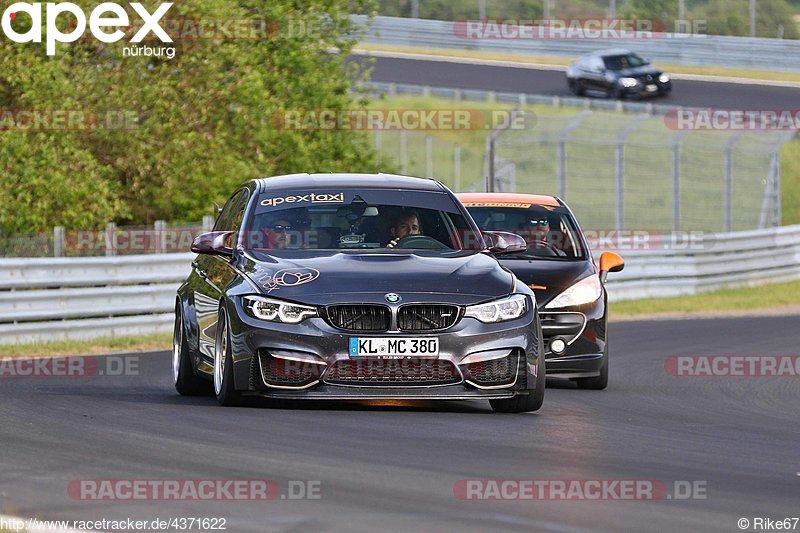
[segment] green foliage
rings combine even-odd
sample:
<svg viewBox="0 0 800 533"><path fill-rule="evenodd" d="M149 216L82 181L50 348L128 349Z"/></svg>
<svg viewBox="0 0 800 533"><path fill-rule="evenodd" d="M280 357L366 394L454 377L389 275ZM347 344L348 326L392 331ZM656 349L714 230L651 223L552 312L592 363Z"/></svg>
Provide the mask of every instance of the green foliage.
<svg viewBox="0 0 800 533"><path fill-rule="evenodd" d="M686 0L686 20L707 20L707 34L749 36L749 0ZM779 26L783 26L783 37L793 39L800 38L797 26L792 19L792 14L800 11L800 0L757 0L757 37L778 37ZM617 2L617 17L622 18L653 19L667 31L673 31L678 14L679 0L628 0ZM419 14L421 18L443 20L478 18L479 0L419 0ZM543 16L543 0L486 0L486 18L534 18ZM607 16L609 4L608 0L578 0L562 1L550 0L550 18L586 18ZM378 0L378 15L410 17L412 12L412 0Z"/></svg>
<svg viewBox="0 0 800 533"><path fill-rule="evenodd" d="M475 19L479 16L479 0L419 0L420 18L444 20ZM539 18L543 16L543 0L486 0L486 18ZM568 2L556 2L551 0L550 5L550 17L596 17L605 16L609 4L604 0L572 0ZM412 0L379 0L379 14L387 16L395 16L410 17L412 12Z"/></svg>
<svg viewBox="0 0 800 533"><path fill-rule="evenodd" d="M678 13L678 0L631 0L619 10L618 14L621 18L650 19L654 21L653 27L665 31L673 31Z"/></svg>
<svg viewBox="0 0 800 533"><path fill-rule="evenodd" d="M699 6L690 12L693 19L703 19L708 21L707 34L719 35L749 36L749 0L710 0L707 4ZM783 26L783 37L789 39L800 39L800 34L792 18L793 8L784 0L758 0L756 7L756 37L779 37L779 27Z"/></svg>
<svg viewBox="0 0 800 533"><path fill-rule="evenodd" d="M350 8L370 13L372 0L299 0L291 2L264 2L260 0L187 0L175 3L164 20L260 19L274 21L276 31L261 39L192 39L173 34L176 57L123 57L123 49L136 45L126 40L106 45L90 36L72 44L58 44L55 57L46 56L44 43L21 44L0 40L0 108L32 110L85 110L98 113L101 125L106 114L131 117L126 128L32 131L0 130L0 202L0 232L28 232L46 230L56 224L74 228L98 227L110 219L124 223L151 223L155 220L196 220L210 212L213 200L221 204L238 184L253 177L305 171L377 171L376 158L364 133L288 130L277 127L276 116L284 109L344 109L352 106L351 85L365 73L344 60L359 36L349 17ZM90 12L98 2L83 0L76 2ZM141 43L160 48L171 45L151 40ZM13 24L22 33L27 22L21 18ZM161 2L142 2L151 13Z"/></svg>

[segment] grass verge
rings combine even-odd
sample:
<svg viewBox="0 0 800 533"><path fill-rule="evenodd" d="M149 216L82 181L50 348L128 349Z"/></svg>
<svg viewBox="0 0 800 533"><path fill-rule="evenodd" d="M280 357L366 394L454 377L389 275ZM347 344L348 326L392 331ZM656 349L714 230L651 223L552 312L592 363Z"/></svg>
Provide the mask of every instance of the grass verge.
<svg viewBox="0 0 800 533"><path fill-rule="evenodd" d="M170 350L172 342L172 333L161 333L132 337L106 337L89 340L70 340L16 345L0 346L0 357L37 356L57 356L101 354L115 352L136 352L160 350Z"/></svg>
<svg viewBox="0 0 800 533"><path fill-rule="evenodd" d="M467 51L455 49L439 49L405 46L382 45L371 43L359 43L357 50L362 51L393 52L443 56L456 58L460 57L499 61L508 61L533 65L545 65L555 67L565 67L576 59L572 57L546 56L534 56L478 51ZM759 69L746 69L729 67L705 66L675 65L656 62L658 66L671 74L700 75L705 76L738 78L769 81L800 82L800 73L796 72L763 70Z"/></svg>
<svg viewBox="0 0 800 533"><path fill-rule="evenodd" d="M610 315L613 321L613 316L640 316L664 313L706 313L797 306L800 301L800 280L791 282L777 283L760 285L755 287L724 289L701 294L668 298L652 298L614 302L610 303Z"/></svg>
<svg viewBox="0 0 800 533"><path fill-rule="evenodd" d="M782 224L785 225L800 224L800 139L796 138L783 145L780 156L781 174L781 190Z"/></svg>

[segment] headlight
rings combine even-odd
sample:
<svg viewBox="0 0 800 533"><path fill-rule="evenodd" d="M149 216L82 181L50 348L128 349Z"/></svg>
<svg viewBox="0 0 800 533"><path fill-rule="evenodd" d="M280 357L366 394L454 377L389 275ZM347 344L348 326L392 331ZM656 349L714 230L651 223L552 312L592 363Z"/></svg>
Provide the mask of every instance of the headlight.
<svg viewBox="0 0 800 533"><path fill-rule="evenodd" d="M661 83L666 83L670 81L670 78L668 74L664 73L663 73L659 76L658 81Z"/></svg>
<svg viewBox="0 0 800 533"><path fill-rule="evenodd" d="M625 77L621 78L620 78L619 82L623 87L628 88L636 87L639 83L635 78Z"/></svg>
<svg viewBox="0 0 800 533"><path fill-rule="evenodd" d="M467 306L465 316L475 318L484 323L495 323L515 319L524 315L527 311L528 305L526 295L516 295L479 305Z"/></svg>
<svg viewBox="0 0 800 533"><path fill-rule="evenodd" d="M291 324L295 324L299 323L307 318L318 316L317 308L313 307L291 303L259 296L245 296L245 307L252 316L259 319L274 322L279 322Z"/></svg>
<svg viewBox="0 0 800 533"><path fill-rule="evenodd" d="M601 284L598 275L594 274L574 284L560 294L544 307L549 308L559 308L575 306L591 303L597 300L601 296L602 292Z"/></svg>

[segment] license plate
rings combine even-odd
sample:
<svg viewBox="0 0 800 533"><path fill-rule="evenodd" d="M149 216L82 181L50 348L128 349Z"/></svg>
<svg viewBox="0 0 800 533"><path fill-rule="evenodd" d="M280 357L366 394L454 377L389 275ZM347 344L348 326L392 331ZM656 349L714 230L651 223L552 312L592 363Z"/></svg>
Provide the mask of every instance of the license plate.
<svg viewBox="0 0 800 533"><path fill-rule="evenodd" d="M393 338L357 337L350 337L349 354L352 357L367 356L395 358L408 356L439 357L439 342L437 337L416 338L412 337Z"/></svg>
<svg viewBox="0 0 800 533"><path fill-rule="evenodd" d="M646 91L649 92L653 92L657 91L657 86L653 84L651 84L646 86Z"/></svg>

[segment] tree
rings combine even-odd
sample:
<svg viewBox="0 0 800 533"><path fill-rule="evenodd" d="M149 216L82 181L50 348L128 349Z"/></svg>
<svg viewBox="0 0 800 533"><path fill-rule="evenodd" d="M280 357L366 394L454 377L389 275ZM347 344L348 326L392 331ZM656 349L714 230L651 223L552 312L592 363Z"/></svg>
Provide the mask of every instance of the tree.
<svg viewBox="0 0 800 533"><path fill-rule="evenodd" d="M291 2L264 2L260 0L186 0L174 3L161 23L174 40L173 46L151 39L138 45L129 42L130 35L116 43L104 44L87 33L79 42L57 45L56 56L46 56L44 44L0 41L0 107L27 110L81 110L98 115L100 127L74 130L20 131L15 127L0 133L0 199L4 204L0 231L37 231L59 224L75 228L96 227L107 221L149 223L156 219L195 220L211 212L212 201L222 202L236 186L248 178L304 171L375 171L378 164L365 134L339 131L300 131L277 128L274 118L282 109L346 109L353 106L352 85L366 73L345 58L358 38L358 30L350 20L349 8L370 12L371 0L298 0ZM175 58L124 55L124 50L144 45L154 48L174 46ZM196 22L248 20L243 26L210 26L219 39L198 38ZM31 21L21 16L12 23L21 33ZM98 3L84 0L78 3L89 13ZM162 2L142 2L151 14ZM58 186L57 198L44 199L54 191L42 184ZM108 117L124 117L107 128ZM132 10L131 21L139 20Z"/></svg>
<svg viewBox="0 0 800 533"><path fill-rule="evenodd" d="M707 33L714 35L749 36L749 0L710 0L707 5L699 7L691 12L694 19L704 19L708 21ZM756 14L756 36L761 37L777 37L779 33L779 26L783 26L783 37L790 39L800 38L797 28L792 19L791 9L785 0L758 0Z"/></svg>

